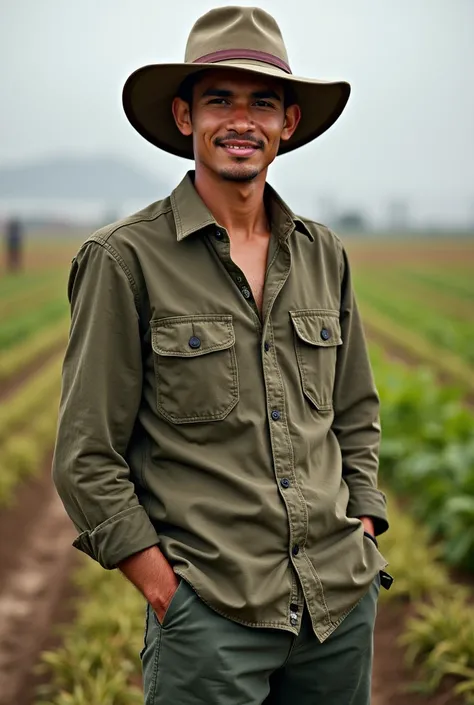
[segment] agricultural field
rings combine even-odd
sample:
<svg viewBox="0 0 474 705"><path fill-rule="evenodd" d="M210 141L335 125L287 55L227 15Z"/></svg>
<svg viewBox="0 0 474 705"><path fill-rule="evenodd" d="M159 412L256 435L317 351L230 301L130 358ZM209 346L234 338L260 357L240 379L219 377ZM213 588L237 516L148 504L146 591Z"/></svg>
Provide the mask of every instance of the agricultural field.
<svg viewBox="0 0 474 705"><path fill-rule="evenodd" d="M367 333L375 376L382 402L383 437L380 480L389 502L391 530L380 542L396 581L392 590L381 595L376 638L373 705L469 705L474 703L474 326L474 238L461 240L356 240L346 236L356 290ZM144 600L116 571L105 571L70 547L75 534L50 483L50 466L59 397L61 364L68 333L67 277L70 260L85 232L74 237L30 241L23 274L0 276L0 705L137 705L141 704L139 652L143 638Z"/></svg>

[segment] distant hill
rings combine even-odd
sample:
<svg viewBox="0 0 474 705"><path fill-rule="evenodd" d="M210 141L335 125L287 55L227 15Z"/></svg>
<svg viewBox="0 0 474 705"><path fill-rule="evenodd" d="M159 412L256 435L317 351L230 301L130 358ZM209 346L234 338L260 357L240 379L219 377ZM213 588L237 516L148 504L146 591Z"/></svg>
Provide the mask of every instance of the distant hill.
<svg viewBox="0 0 474 705"><path fill-rule="evenodd" d="M152 201L166 195L170 188L165 182L123 159L110 157L62 157L38 161L30 164L0 168L0 199L16 198L27 199L49 199L97 200L115 203L136 199Z"/></svg>

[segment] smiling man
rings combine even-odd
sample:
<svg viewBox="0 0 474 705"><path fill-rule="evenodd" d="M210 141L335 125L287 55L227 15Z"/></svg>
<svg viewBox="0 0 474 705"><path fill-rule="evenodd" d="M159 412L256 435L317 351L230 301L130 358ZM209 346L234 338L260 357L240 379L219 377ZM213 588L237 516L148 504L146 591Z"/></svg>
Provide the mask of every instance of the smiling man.
<svg viewBox="0 0 474 705"><path fill-rule="evenodd" d="M79 533L74 545L108 569L119 568L147 599L143 653L145 705L369 705L374 623L380 582L390 583L375 537L387 529L385 499L377 487L379 429L378 404L344 247L328 228L294 214L266 182L268 168L277 156L313 141L337 120L349 97L349 85L293 77L280 30L272 17L257 8L225 7L211 11L198 20L190 33L184 63L146 66L133 73L123 88L126 116L142 136L161 149L194 160L195 167L169 197L90 236L73 260L68 291L72 314L53 471L56 486Z"/></svg>

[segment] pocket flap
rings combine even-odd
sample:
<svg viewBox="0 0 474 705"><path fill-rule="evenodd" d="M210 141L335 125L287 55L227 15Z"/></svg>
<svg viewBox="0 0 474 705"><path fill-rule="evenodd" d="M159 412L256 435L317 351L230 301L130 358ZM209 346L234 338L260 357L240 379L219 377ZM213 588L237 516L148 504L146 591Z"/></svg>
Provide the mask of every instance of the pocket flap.
<svg viewBox="0 0 474 705"><path fill-rule="evenodd" d="M290 311L290 314L294 328L298 337L304 342L311 345L326 347L336 346L342 344L339 315L338 311L311 310L300 310L298 311Z"/></svg>
<svg viewBox="0 0 474 705"><path fill-rule="evenodd" d="M234 330L231 315L219 315L205 315L173 317L158 319L151 322L152 349L158 354L166 356L193 357L229 348L235 344Z"/></svg>

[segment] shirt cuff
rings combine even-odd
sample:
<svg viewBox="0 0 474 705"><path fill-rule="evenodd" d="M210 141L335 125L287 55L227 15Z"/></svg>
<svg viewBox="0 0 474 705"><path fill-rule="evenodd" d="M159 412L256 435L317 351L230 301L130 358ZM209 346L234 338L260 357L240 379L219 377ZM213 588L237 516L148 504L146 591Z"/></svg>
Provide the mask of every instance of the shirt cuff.
<svg viewBox="0 0 474 705"><path fill-rule="evenodd" d="M144 509L141 505L135 505L109 518L93 529L82 532L75 540L72 545L94 559L105 569L113 569L123 560L134 554L159 543L159 539L155 529Z"/></svg>
<svg viewBox="0 0 474 705"><path fill-rule="evenodd" d="M375 535L379 535L385 532L389 527L386 509L386 499L384 493L377 489L369 488L362 491L360 489L355 497L351 494L348 505L347 516L356 518L367 517L373 519Z"/></svg>

